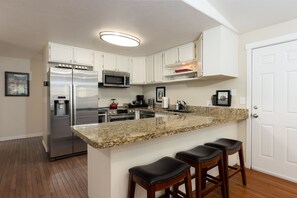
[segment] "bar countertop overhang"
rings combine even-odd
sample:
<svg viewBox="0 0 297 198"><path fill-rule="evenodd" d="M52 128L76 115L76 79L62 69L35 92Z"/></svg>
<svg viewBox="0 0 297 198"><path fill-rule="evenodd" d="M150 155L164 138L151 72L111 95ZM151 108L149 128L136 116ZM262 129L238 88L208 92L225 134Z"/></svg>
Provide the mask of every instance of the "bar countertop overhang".
<svg viewBox="0 0 297 198"><path fill-rule="evenodd" d="M233 108L215 107L191 107L192 113L170 113L156 107L154 110L146 110L149 111L153 111L164 115L161 117L149 118L145 119L114 122L107 123L80 125L72 126L72 131L88 144L95 148L101 149L128 144L135 142L145 141L160 137L169 136L176 134L189 132L198 129L215 126L233 121L244 120L248 118L248 110L246 109Z"/></svg>

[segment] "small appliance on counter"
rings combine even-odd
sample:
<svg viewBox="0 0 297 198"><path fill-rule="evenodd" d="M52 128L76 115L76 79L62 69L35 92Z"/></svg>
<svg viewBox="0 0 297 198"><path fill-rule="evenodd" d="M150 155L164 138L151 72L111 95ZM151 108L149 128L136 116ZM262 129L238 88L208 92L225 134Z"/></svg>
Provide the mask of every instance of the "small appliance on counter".
<svg viewBox="0 0 297 198"><path fill-rule="evenodd" d="M169 98L167 97L162 97L162 108L165 109L169 108Z"/></svg>
<svg viewBox="0 0 297 198"><path fill-rule="evenodd" d="M153 109L155 105L154 98L150 98L149 100L148 98L148 109Z"/></svg>
<svg viewBox="0 0 297 198"><path fill-rule="evenodd" d="M114 101L116 101L116 99L111 99L112 102L111 103L109 107L111 109L117 109L118 105L118 103Z"/></svg>
<svg viewBox="0 0 297 198"><path fill-rule="evenodd" d="M144 107L148 107L148 105L145 101L144 99L144 95L136 95L136 100L133 101L132 104L127 105L131 108Z"/></svg>

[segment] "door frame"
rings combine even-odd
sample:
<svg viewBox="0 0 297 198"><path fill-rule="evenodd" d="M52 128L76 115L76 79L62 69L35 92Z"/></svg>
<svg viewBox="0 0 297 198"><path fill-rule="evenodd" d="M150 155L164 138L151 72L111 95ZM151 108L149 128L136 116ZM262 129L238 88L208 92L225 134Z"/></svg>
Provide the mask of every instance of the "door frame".
<svg viewBox="0 0 297 198"><path fill-rule="evenodd" d="M297 33L291 33L293 34L289 34L277 37L270 39L260 41L247 44L246 43L247 63L247 87L246 98L247 98L246 102L247 108L250 114L250 115L246 121L246 167L251 168L252 168L252 120L251 116L252 108L252 76L253 50L260 48L279 44L297 40Z"/></svg>

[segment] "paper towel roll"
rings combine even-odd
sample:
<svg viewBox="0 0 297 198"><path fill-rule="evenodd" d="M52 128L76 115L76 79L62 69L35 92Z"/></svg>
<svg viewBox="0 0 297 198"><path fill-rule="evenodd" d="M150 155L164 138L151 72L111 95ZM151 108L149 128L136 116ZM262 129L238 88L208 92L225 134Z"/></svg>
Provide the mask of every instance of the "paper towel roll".
<svg viewBox="0 0 297 198"><path fill-rule="evenodd" d="M167 97L162 97L162 108L169 108L169 98Z"/></svg>

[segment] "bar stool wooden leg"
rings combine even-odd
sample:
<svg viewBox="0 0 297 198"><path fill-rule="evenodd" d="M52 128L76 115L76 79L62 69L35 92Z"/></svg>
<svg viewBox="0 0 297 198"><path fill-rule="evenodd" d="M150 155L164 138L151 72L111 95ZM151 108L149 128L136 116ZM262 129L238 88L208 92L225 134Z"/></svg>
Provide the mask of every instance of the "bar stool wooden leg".
<svg viewBox="0 0 297 198"><path fill-rule="evenodd" d="M227 198L230 196L227 194L228 188L227 189L226 185L227 184L225 179L226 178L225 171L225 167L223 158L221 158L220 162L219 160L219 165L218 167L219 171L220 179L222 182L221 188L222 196L223 198Z"/></svg>
<svg viewBox="0 0 297 198"><path fill-rule="evenodd" d="M239 151L239 157L241 169L241 172L243 185L246 185L247 184L246 179L246 175L244 161L243 150L241 145L241 147Z"/></svg>
<svg viewBox="0 0 297 198"><path fill-rule="evenodd" d="M148 188L147 191L147 198L155 198L155 188L152 186Z"/></svg>
<svg viewBox="0 0 297 198"><path fill-rule="evenodd" d="M223 152L223 165L224 169L225 181L226 197L229 197L229 180L228 173L229 169L228 164L229 164L228 155L226 152Z"/></svg>
<svg viewBox="0 0 297 198"><path fill-rule="evenodd" d="M133 175L131 174L129 174L129 182L128 186L129 184L128 189L128 198L134 198L135 194L135 188L136 184L133 180Z"/></svg>
<svg viewBox="0 0 297 198"><path fill-rule="evenodd" d="M201 165L197 165L199 166L195 167L195 178L196 182L195 180L196 192L196 198L202 198L202 176L201 178L202 170Z"/></svg>
<svg viewBox="0 0 297 198"><path fill-rule="evenodd" d="M190 170L188 170L187 172L187 176L184 180L185 184L186 195L187 193L188 197L189 198L193 197L191 196L192 192L191 181L191 177Z"/></svg>

